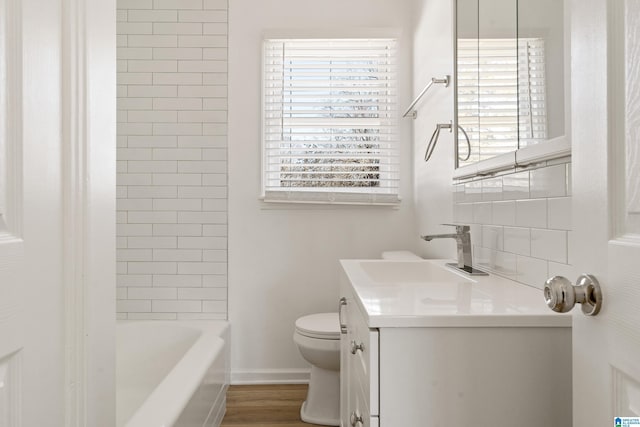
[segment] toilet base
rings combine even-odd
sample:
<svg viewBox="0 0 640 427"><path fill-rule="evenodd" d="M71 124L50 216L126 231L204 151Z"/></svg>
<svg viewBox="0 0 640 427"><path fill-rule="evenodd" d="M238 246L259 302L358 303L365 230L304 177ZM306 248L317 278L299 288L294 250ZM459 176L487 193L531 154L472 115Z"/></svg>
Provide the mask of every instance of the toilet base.
<svg viewBox="0 0 640 427"><path fill-rule="evenodd" d="M335 371L327 370L312 366L307 397L301 408L300 412L301 420L308 423L331 426L340 426L340 394L339 371Z"/></svg>

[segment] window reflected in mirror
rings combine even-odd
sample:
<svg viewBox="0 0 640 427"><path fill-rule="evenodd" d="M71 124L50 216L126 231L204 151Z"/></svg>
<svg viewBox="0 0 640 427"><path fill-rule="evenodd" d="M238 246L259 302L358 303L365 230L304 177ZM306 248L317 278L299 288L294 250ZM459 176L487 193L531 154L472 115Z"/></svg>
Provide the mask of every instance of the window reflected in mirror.
<svg viewBox="0 0 640 427"><path fill-rule="evenodd" d="M556 0L457 0L456 23L456 132L458 167L485 160L565 135L565 109L565 47L563 2Z"/></svg>
<svg viewBox="0 0 640 427"><path fill-rule="evenodd" d="M458 136L459 154L465 156L471 146L471 153L467 162L478 162L519 148L547 140L547 115L546 100L544 39L519 39L458 39Z"/></svg>

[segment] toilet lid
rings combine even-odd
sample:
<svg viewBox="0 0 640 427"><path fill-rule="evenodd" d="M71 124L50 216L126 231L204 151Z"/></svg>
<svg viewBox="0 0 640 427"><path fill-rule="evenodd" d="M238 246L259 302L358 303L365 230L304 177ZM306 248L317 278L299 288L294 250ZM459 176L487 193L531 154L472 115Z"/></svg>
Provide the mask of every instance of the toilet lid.
<svg viewBox="0 0 640 427"><path fill-rule="evenodd" d="M315 314L304 316L296 320L295 325L297 331L301 334L312 338L331 339L339 339L340 335L340 326L338 317L338 313L318 313L320 314Z"/></svg>

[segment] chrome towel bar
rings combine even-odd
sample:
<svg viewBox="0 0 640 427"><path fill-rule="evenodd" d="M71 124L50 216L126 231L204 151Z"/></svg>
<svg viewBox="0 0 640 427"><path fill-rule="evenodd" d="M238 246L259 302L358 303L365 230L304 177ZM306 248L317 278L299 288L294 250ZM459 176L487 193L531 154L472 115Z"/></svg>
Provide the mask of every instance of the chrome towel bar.
<svg viewBox="0 0 640 427"><path fill-rule="evenodd" d="M447 88L450 83L450 77L451 76L447 75L443 78L432 78L429 82L417 97L413 101L405 112L402 117L406 117L410 115L415 119L417 116L417 112L414 108L415 106L431 87L432 85L437 84L444 84Z"/></svg>

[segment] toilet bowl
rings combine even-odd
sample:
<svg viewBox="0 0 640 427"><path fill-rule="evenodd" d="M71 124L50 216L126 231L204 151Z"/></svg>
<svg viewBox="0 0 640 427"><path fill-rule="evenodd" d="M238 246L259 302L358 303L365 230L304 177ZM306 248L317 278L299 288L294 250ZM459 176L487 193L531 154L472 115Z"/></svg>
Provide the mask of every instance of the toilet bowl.
<svg viewBox="0 0 640 427"><path fill-rule="evenodd" d="M301 408L300 414L302 421L309 423L332 426L340 425L339 414L340 398L339 394L340 388L339 380L340 368L340 327L337 313L320 313L302 317L296 320L295 324L294 341L304 359L311 364L311 372L307 397Z"/></svg>

